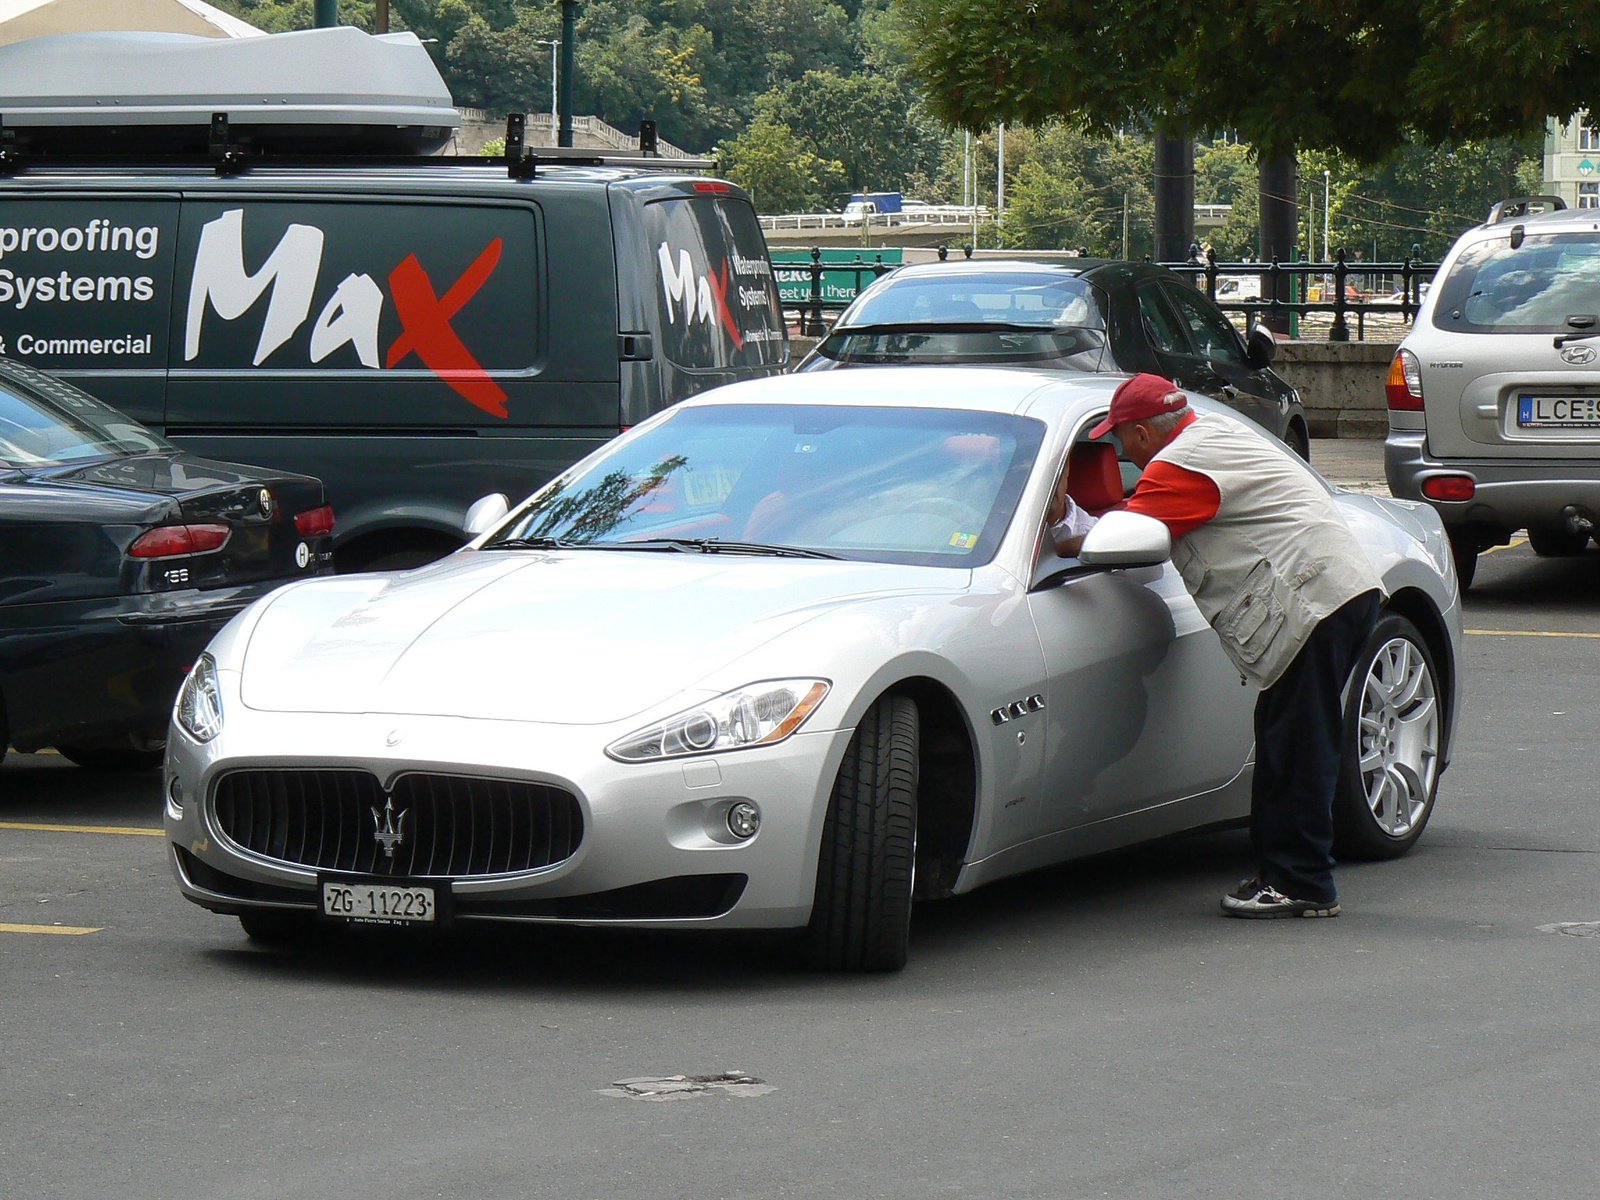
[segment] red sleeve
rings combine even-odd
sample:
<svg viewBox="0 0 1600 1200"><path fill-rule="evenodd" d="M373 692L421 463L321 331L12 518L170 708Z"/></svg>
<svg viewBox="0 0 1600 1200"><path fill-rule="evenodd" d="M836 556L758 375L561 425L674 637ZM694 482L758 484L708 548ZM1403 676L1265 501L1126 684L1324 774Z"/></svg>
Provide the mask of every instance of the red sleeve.
<svg viewBox="0 0 1600 1200"><path fill-rule="evenodd" d="M1134 491L1125 504L1126 510L1155 518L1166 524L1175 540L1214 518L1220 508L1220 493L1214 481L1206 475L1158 459L1147 466Z"/></svg>

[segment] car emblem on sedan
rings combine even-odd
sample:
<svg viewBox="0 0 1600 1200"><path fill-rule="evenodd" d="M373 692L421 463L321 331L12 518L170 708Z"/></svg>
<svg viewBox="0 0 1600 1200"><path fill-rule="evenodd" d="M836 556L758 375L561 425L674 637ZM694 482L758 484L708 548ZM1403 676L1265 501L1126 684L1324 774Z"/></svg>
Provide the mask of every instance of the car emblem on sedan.
<svg viewBox="0 0 1600 1200"><path fill-rule="evenodd" d="M371 809L376 828L374 836L376 841L383 846L386 856L393 860L396 846L404 843L403 824L409 810L402 810L398 815L394 813L392 796L387 798L385 807L381 813L374 805Z"/></svg>
<svg viewBox="0 0 1600 1200"><path fill-rule="evenodd" d="M1593 363L1597 356L1597 351L1592 346L1575 344L1565 346L1561 352L1561 357L1565 362L1575 365L1587 365Z"/></svg>
<svg viewBox="0 0 1600 1200"><path fill-rule="evenodd" d="M270 518L274 512L275 500L270 490L266 488L261 488L257 498L258 505L261 515L265 518Z"/></svg>

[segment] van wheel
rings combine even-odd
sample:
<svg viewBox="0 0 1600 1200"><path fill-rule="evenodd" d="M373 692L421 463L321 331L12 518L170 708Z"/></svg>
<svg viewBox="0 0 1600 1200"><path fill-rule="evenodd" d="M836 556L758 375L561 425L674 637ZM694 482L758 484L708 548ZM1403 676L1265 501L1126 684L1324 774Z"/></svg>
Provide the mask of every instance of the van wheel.
<svg viewBox="0 0 1600 1200"><path fill-rule="evenodd" d="M1449 529L1448 533L1452 554L1461 592L1465 592L1470 588L1475 574L1481 543L1476 533L1469 529Z"/></svg>
<svg viewBox="0 0 1600 1200"><path fill-rule="evenodd" d="M1335 857L1341 861L1387 859L1401 856L1420 838L1433 810L1439 775L1439 757L1444 735L1444 697L1434 660L1422 635L1408 619L1388 611L1380 617L1353 673L1345 714L1345 752L1333 806Z"/></svg>
<svg viewBox="0 0 1600 1200"><path fill-rule="evenodd" d="M65 757L80 767L90 770L112 772L132 772L153 770L161 767L164 759L164 749L140 749L125 745L57 745L56 749Z"/></svg>
<svg viewBox="0 0 1600 1200"><path fill-rule="evenodd" d="M906 963L914 881L919 763L919 719L916 704L909 697L890 695L878 700L855 729L836 778L822 835L813 912L808 930L809 958L814 966L831 970L896 971Z"/></svg>
<svg viewBox="0 0 1600 1200"><path fill-rule="evenodd" d="M1529 543L1535 554L1541 557L1563 557L1581 554L1586 549L1590 535L1570 531L1560 527L1535 528L1530 526L1527 531Z"/></svg>

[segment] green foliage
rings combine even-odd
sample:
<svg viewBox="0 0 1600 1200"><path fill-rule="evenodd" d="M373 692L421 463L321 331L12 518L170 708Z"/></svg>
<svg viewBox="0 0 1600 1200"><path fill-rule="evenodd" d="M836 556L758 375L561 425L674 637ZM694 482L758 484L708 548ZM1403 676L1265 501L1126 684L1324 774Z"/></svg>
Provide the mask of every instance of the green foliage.
<svg viewBox="0 0 1600 1200"><path fill-rule="evenodd" d="M846 184L852 191L889 190L903 187L909 175L934 161L940 139L902 86L889 78L860 74L846 76L829 71L808 71L799 79L772 89L756 102L757 115L794 130L818 157L841 164Z"/></svg>
<svg viewBox="0 0 1600 1200"><path fill-rule="evenodd" d="M997 122L1041 124L1055 117L1104 133L1151 124L1166 130L1233 129L1271 158L1301 146L1340 152L1361 162L1376 162L1404 145L1411 131L1436 142L1531 132L1549 114L1600 106L1600 27L1590 0L1583 20L1572 7L1541 0L1243 0L1122 0L1094 5L1075 0L903 0L912 29L913 63L937 115L964 128L986 128Z"/></svg>
<svg viewBox="0 0 1600 1200"><path fill-rule="evenodd" d="M819 158L789 126L765 116L758 116L743 133L719 144L717 155L724 175L750 192L759 211L766 213L808 212L836 206L836 198L843 189L843 168L840 162Z"/></svg>

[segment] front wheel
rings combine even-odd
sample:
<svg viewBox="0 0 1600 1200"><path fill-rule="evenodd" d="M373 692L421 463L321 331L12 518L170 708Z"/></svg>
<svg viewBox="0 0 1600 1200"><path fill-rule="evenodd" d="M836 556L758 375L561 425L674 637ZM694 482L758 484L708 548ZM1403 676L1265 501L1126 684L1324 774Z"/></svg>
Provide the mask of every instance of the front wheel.
<svg viewBox="0 0 1600 1200"><path fill-rule="evenodd" d="M909 697L890 695L878 700L856 728L836 777L822 834L813 912L808 929L808 957L814 966L832 970L891 971L902 969L907 959L915 859L919 765L919 718L916 704Z"/></svg>
<svg viewBox="0 0 1600 1200"><path fill-rule="evenodd" d="M1382 613L1353 674L1345 715L1346 752L1333 806L1336 857L1341 860L1386 859L1402 856L1419 839L1432 812L1437 787L1444 728L1443 693L1431 652L1415 625L1397 613Z"/></svg>

